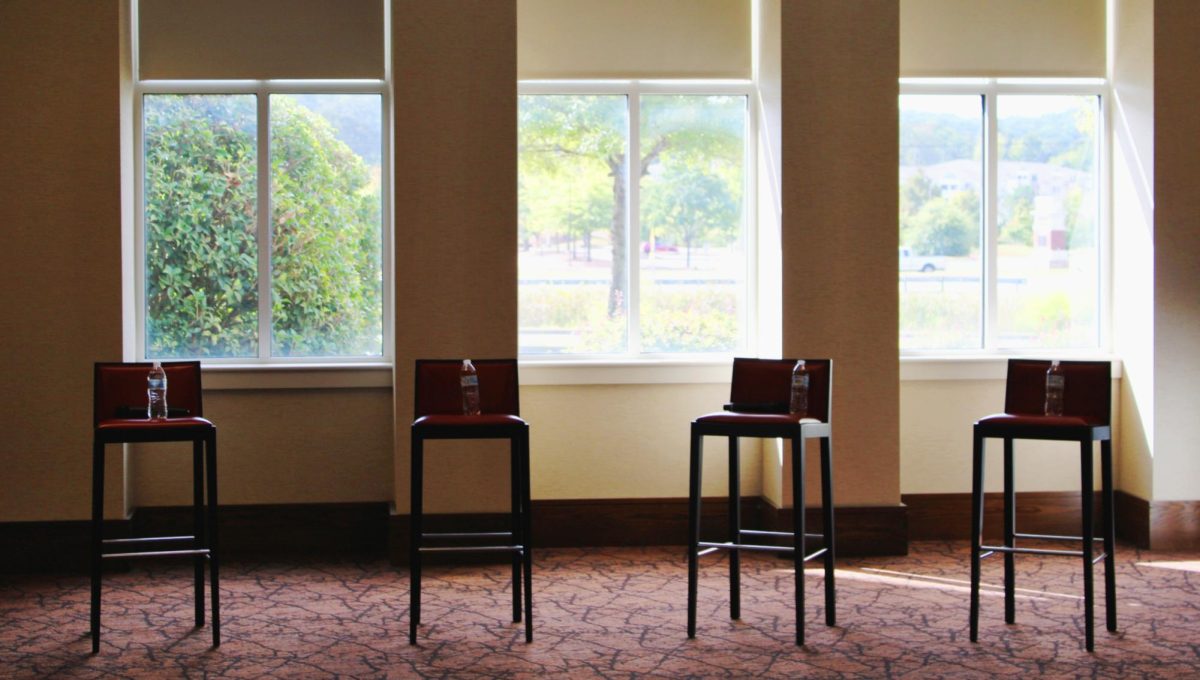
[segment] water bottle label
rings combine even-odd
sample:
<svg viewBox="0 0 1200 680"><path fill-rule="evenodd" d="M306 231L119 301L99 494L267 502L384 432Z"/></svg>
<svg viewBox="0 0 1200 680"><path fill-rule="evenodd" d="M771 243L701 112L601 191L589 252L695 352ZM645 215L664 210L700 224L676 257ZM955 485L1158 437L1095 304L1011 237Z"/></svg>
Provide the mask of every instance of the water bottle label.
<svg viewBox="0 0 1200 680"><path fill-rule="evenodd" d="M809 388L810 376L807 374L793 375L793 388L800 387L798 388L807 390Z"/></svg>
<svg viewBox="0 0 1200 680"><path fill-rule="evenodd" d="M1063 389L1065 386L1065 377L1060 375L1051 375L1047 376L1046 383L1048 389Z"/></svg>
<svg viewBox="0 0 1200 680"><path fill-rule="evenodd" d="M476 375L461 376L461 386L463 387L478 386L478 376Z"/></svg>

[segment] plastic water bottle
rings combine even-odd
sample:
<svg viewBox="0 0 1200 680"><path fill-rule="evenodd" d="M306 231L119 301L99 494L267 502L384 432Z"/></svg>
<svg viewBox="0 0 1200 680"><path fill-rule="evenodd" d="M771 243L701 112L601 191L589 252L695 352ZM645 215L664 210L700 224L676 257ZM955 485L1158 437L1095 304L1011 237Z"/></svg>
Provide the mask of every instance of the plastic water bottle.
<svg viewBox="0 0 1200 680"><path fill-rule="evenodd" d="M463 411L464 415L481 415L480 406L479 385L477 371L470 359L464 359L460 372L460 380L462 392Z"/></svg>
<svg viewBox="0 0 1200 680"><path fill-rule="evenodd" d="M147 419L160 419L168 417L167 392L167 376L159 361L155 361L147 377L147 394L148 398Z"/></svg>
<svg viewBox="0 0 1200 680"><path fill-rule="evenodd" d="M1063 415L1065 387L1065 374L1058 360L1053 360L1050 367L1046 373L1046 380L1044 413L1048 416L1059 416Z"/></svg>
<svg viewBox="0 0 1200 680"><path fill-rule="evenodd" d="M803 359L797 361L793 369L791 381L789 412L800 417L806 417L808 412L808 401L810 382L810 372Z"/></svg>

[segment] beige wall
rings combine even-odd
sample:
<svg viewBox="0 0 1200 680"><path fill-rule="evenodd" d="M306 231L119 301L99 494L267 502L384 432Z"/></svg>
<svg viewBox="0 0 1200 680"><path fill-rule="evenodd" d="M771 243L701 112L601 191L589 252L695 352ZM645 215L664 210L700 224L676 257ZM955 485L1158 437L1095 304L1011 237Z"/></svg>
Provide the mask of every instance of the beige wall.
<svg viewBox="0 0 1200 680"><path fill-rule="evenodd" d="M141 28L139 54L142 79L376 78L384 78L383 0L255 0L249 3L244 0L139 0L138 22Z"/></svg>
<svg viewBox="0 0 1200 680"><path fill-rule="evenodd" d="M762 28L780 34L778 73L765 47L763 91L763 149L778 144L781 176L784 353L833 356L837 360L836 449L839 504L892 505L903 492L966 491L964 426L941 430L943 408L968 422L998 404L999 381L899 382L895 357L895 74L931 75L915 67L934 46L911 29L944 33L952 20L983 22L953 7L990 11L998 4L1018 20L990 22L994 33L1018 38L1038 27L1037 12L1066 7L1090 37L1099 3L943 2L937 21L911 22L939 3L904 0L897 11L885 3L762 0ZM412 360L419 356L510 356L516 353L515 228L515 85L519 51L524 75L526 52L517 39L517 22L535 2L437 3L409 0L395 2L396 146L396 389L377 389L206 393L209 410L221 423L223 501L233 503L395 500L406 513ZM91 363L122 358L121 190L119 1L11 0L0 5L0 221L6 237L0 268L3 403L0 407L0 521L80 519L88 515ZM1114 167L1116 343L1125 365L1120 394L1121 485L1134 493L1159 500L1199 498L1191 405L1195 403L1197 327L1196 131L1189 103L1196 88L1195 10L1190 2L1156 2L1151 39L1147 1L1123 0L1113 73L1117 97ZM539 499L684 496L687 421L725 400L725 385L526 386L522 400L534 430L534 493ZM494 487L507 458L485 447L449 448L430 466L430 511L504 508L506 489ZM1024 75L1094 75L1093 41L1070 34L1060 44L1006 49L1012 55L1037 58ZM168 461L138 457L129 472L130 503L179 503L186 474ZM124 511L122 455L115 446L110 453L109 513ZM1073 489L1074 464L1063 463L1029 484ZM753 462L744 469L744 491L780 484L777 465L757 474ZM725 484L720 456L710 455L704 492L718 495ZM959 54L938 63L976 69Z"/></svg>
<svg viewBox="0 0 1200 680"><path fill-rule="evenodd" d="M970 492L972 457L972 424L980 418L1003 410L1005 387L1004 378L959 380L907 380L901 383L900 396L901 486L904 494L965 493ZM1061 442L1021 441L1016 444L1015 484L1018 491L1074 491L1080 489L1079 443ZM989 440L986 444L985 490L999 492L1002 488L1002 447L999 440ZM1113 414L1118 413L1120 379L1112 382ZM1094 481L1099 486L1099 455L1096 447ZM1114 420L1114 440L1119 441L1121 436L1120 422Z"/></svg>
<svg viewBox="0 0 1200 680"><path fill-rule="evenodd" d="M523 79L610 78L749 78L751 74L750 35L750 0L521 0L517 2L520 35L518 46L518 74Z"/></svg>
<svg viewBox="0 0 1200 680"><path fill-rule="evenodd" d="M205 414L217 424L221 503L226 504L365 502L388 502L392 500L392 402L390 389L309 389L301 390L207 390L205 396ZM130 458L130 487L134 506L186 505L191 499L190 445L158 445L138 447Z"/></svg>
<svg viewBox="0 0 1200 680"><path fill-rule="evenodd" d="M1195 413L1200 382L1200 305L1200 190L1200 119L1195 110L1200 87L1200 8L1187 0L1157 0L1154 5L1154 163L1154 476L1154 501L1200 500L1200 422Z"/></svg>
<svg viewBox="0 0 1200 680"><path fill-rule="evenodd" d="M828 356L834 359L833 411L837 501L849 505L895 505L899 503L899 440L898 311L895 252L898 242L896 171L898 164L897 85L899 44L899 10L887 3L858 0L837 3L805 0L782 4L782 245L783 355L788 356Z"/></svg>
<svg viewBox="0 0 1200 680"><path fill-rule="evenodd" d="M0 328L3 347L0 358L0 521L80 519L90 514L92 362L121 359L121 281L119 5L116 0L80 3L69 0L13 0L0 3L0 222L4 246L0 251ZM121 507L121 455L115 446L109 456L114 513Z"/></svg>
<svg viewBox="0 0 1200 680"><path fill-rule="evenodd" d="M1105 73L1105 0L900 0L901 47L900 74L907 77L1010 76L1104 77Z"/></svg>
<svg viewBox="0 0 1200 680"><path fill-rule="evenodd" d="M1121 435L1116 444L1119 488L1145 500L1153 499L1154 443L1154 249L1153 212L1154 130L1153 3L1142 0L1122 0L1112 3L1110 73L1112 95L1109 102L1112 120L1111 149L1112 264L1113 294L1113 348L1123 361L1123 377L1119 390Z"/></svg>
<svg viewBox="0 0 1200 680"><path fill-rule="evenodd" d="M531 426L533 496L540 499L652 498L687 497L689 470L689 424L695 417L719 409L728 399L729 385L661 384L629 384L625 385L531 386L522 387L522 406ZM703 477L703 494L721 497L727 493L727 445L724 439L706 438ZM761 487L761 465L756 441L750 440L741 445L741 489L748 495L759 495Z"/></svg>
<svg viewBox="0 0 1200 680"><path fill-rule="evenodd" d="M517 349L516 282L516 0L491 2L399 0L393 4L395 191L395 420L394 493L399 513L409 511L409 426L413 413L413 361L418 358L459 357L515 357ZM507 479L507 449L496 442L440 442L427 449L429 511L506 509L508 485L498 488L495 479Z"/></svg>

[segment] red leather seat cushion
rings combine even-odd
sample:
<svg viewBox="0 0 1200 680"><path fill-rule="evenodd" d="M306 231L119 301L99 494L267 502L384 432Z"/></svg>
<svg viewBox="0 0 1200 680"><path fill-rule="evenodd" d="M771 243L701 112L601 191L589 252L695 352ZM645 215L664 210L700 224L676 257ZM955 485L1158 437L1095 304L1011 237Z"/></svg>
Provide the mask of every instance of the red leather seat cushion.
<svg viewBox="0 0 1200 680"><path fill-rule="evenodd" d="M201 429L213 428L213 424L205 418L193 417L185 417L183 418L171 418L150 420L146 419L108 419L102 420L97 423L96 429L108 431L117 430L144 430L167 429L188 429L192 428Z"/></svg>
<svg viewBox="0 0 1200 680"><path fill-rule="evenodd" d="M473 416L454 414L434 414L420 417L413 422L413 427L461 427L484 426L517 426L525 424L524 420L517 416L500 414L485 414Z"/></svg>
<svg viewBox="0 0 1200 680"><path fill-rule="evenodd" d="M978 424L1009 426L1078 427L1095 425L1078 416L1058 416L1009 414L1003 413L986 416L979 420Z"/></svg>
<svg viewBox="0 0 1200 680"><path fill-rule="evenodd" d="M745 413L722 411L704 415L696 419L696 422L751 425L794 425L800 421L800 417L792 414L773 414Z"/></svg>

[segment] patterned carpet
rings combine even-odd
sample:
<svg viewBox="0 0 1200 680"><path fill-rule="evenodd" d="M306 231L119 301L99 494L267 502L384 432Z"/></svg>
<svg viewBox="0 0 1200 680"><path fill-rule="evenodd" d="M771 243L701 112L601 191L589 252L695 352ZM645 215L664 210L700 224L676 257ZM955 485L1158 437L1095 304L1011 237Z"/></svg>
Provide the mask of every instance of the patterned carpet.
<svg viewBox="0 0 1200 680"><path fill-rule="evenodd" d="M743 613L740 622L728 619L725 559L716 555L702 558L698 638L685 639L686 567L682 548L557 549L535 554L535 642L524 644L521 625L511 623L508 567L485 565L427 568L420 645L407 645L407 577L383 562L287 564L232 562L223 569L223 645L211 650L209 628L193 629L188 568L182 565L142 562L135 571L106 577L102 653L89 655L87 578L76 576L2 576L0 582L0 677L443 678L521 678L539 676L579 678L794 677L912 678L1071 677L1130 678L1200 677L1200 553L1141 553L1125 545L1118 552L1120 633L1104 632L1102 596L1098 600L1096 653L1083 651L1081 577L1076 560L1019 556L1018 622L1004 625L999 559L986 560L980 643L967 642L966 543L916 542L907 557L847 559L838 562L838 627L824 627L819 569L808 575L807 647L794 647L791 575L787 560L759 553L743 557Z"/></svg>

